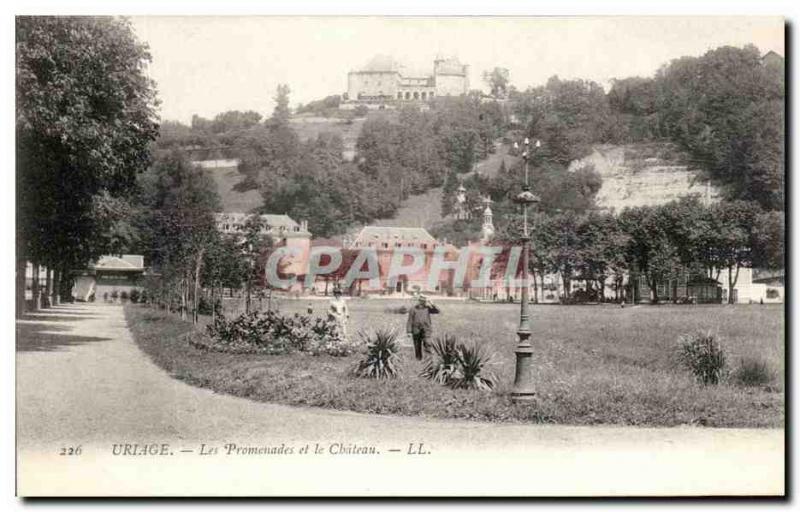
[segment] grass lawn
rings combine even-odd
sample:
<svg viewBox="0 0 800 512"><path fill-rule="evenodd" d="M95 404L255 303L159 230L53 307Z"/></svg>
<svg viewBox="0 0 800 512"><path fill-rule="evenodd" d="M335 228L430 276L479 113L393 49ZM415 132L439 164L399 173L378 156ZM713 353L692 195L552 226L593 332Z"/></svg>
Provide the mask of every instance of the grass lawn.
<svg viewBox="0 0 800 512"><path fill-rule="evenodd" d="M726 427L784 427L784 312L782 306L645 306L622 308L611 306L532 306L536 401L523 405L512 404L509 395L514 369L518 305L498 305L442 301L442 314L434 317L435 334L452 333L459 337L489 344L495 355L493 369L502 382L492 393L448 389L417 376L423 366L413 359L413 347L403 346L403 372L398 380L378 381L354 378L347 373L361 355L342 358L296 354L281 356L228 354L198 350L189 344L188 337L198 335L191 326L174 316L142 306L126 305L126 316L138 345L168 373L188 383L255 400L375 413L494 421L667 426L686 424ZM719 333L732 370L744 356L757 356L766 361L776 377L767 385L744 388L728 382L713 387L697 384L689 372L675 363L676 340L680 334L698 331ZM351 333L374 326L404 326L406 316L387 312L405 301L351 300ZM300 300L280 303L282 312L304 311L308 302ZM326 303L314 300L314 308L321 314Z"/></svg>

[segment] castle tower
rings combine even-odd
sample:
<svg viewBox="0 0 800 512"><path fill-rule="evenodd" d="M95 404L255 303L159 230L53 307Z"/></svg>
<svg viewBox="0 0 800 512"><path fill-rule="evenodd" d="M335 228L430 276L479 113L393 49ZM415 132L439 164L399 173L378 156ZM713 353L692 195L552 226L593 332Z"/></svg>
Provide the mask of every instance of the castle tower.
<svg viewBox="0 0 800 512"><path fill-rule="evenodd" d="M492 211L490 207L491 200L487 195L483 201L485 208L483 214L483 222L481 231L482 233L481 241L484 243L488 242L493 236L495 232L493 224L493 215Z"/></svg>

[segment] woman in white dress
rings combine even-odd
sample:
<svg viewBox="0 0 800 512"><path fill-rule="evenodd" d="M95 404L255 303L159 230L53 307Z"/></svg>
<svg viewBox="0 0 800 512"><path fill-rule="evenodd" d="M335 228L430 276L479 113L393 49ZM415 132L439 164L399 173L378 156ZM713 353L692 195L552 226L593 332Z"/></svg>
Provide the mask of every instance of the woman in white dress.
<svg viewBox="0 0 800 512"><path fill-rule="evenodd" d="M347 340L347 325L349 318L349 310L346 303L342 297L342 293L340 289L334 289L333 293L334 297L331 301L328 311L328 319L336 322L340 334L343 340Z"/></svg>

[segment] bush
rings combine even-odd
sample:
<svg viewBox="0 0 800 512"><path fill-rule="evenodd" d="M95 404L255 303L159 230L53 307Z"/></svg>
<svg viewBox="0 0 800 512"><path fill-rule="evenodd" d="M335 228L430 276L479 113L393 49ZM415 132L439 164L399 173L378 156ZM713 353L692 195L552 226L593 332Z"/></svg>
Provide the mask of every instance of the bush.
<svg viewBox="0 0 800 512"><path fill-rule="evenodd" d="M212 302L205 297L201 296L198 301L198 314L203 315L211 315L213 311L212 310ZM222 306L220 298L216 298L213 302L213 306L219 316L222 312Z"/></svg>
<svg viewBox="0 0 800 512"><path fill-rule="evenodd" d="M422 371L421 376L456 389L467 389L490 390L496 386L497 378L485 368L492 363L492 356L488 354L483 346L476 343L469 345L457 342L455 336L446 335L435 340L431 343L432 354Z"/></svg>
<svg viewBox="0 0 800 512"><path fill-rule="evenodd" d="M111 292L111 299L114 303L115 302L119 295L116 289Z"/></svg>
<svg viewBox="0 0 800 512"><path fill-rule="evenodd" d="M433 355L427 360L421 374L421 376L440 384L447 384L455 371L459 361L458 349L455 336L447 334L442 337L437 338L429 345Z"/></svg>
<svg viewBox="0 0 800 512"><path fill-rule="evenodd" d="M492 363L492 357L483 346L476 343L471 345L459 344L457 348L458 362L456 369L448 383L451 388L462 389L490 390L495 387L497 380L495 376L485 368Z"/></svg>
<svg viewBox="0 0 800 512"><path fill-rule="evenodd" d="M126 290L122 290L120 293L120 298L122 302L127 302L129 296L127 291Z"/></svg>
<svg viewBox="0 0 800 512"><path fill-rule="evenodd" d="M130 295L130 301L133 303L138 303L141 297L140 291L136 288L135 288L131 290Z"/></svg>
<svg viewBox="0 0 800 512"><path fill-rule="evenodd" d="M692 371L696 378L704 384L717 384L724 379L726 367L726 357L720 343L712 333L705 334L683 335L678 340L679 347L678 356L681 362Z"/></svg>
<svg viewBox="0 0 800 512"><path fill-rule="evenodd" d="M775 374L766 361L762 357L749 356L741 359L738 367L733 375L733 379L738 385L750 387L762 386L770 383L775 379Z"/></svg>
<svg viewBox="0 0 800 512"><path fill-rule="evenodd" d="M359 333L362 340L367 346L365 358L359 362L353 371L354 376L379 379L394 378L399 374L399 346L397 342L397 332L393 330L379 329L371 336L363 333Z"/></svg>
<svg viewBox="0 0 800 512"><path fill-rule="evenodd" d="M103 295L104 302L108 302L109 298L109 296L108 292L104 292Z"/></svg>
<svg viewBox="0 0 800 512"><path fill-rule="evenodd" d="M207 335L215 342L211 347L203 347L227 352L252 353L283 354L294 351L308 352L314 355L346 356L351 354L355 348L342 337L335 321L319 318L313 320L309 316L296 313L292 316L284 316L275 311L255 312L240 315L229 321L221 315L216 317L213 323L206 328Z"/></svg>

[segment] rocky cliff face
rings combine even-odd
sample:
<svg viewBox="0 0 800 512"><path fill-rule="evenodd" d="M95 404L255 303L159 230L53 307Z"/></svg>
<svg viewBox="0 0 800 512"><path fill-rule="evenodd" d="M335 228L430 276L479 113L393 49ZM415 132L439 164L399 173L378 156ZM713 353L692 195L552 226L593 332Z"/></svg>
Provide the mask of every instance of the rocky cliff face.
<svg viewBox="0 0 800 512"><path fill-rule="evenodd" d="M593 152L585 158L571 162L569 168L570 172L590 165L602 176L603 184L597 195L596 200L599 207L618 212L627 207L660 205L682 197L695 196L709 202L719 201L720 191L709 182L700 170L689 167L687 155L672 143L644 143L621 146L606 145L594 147Z"/></svg>

